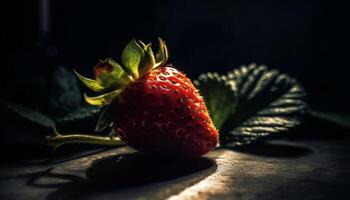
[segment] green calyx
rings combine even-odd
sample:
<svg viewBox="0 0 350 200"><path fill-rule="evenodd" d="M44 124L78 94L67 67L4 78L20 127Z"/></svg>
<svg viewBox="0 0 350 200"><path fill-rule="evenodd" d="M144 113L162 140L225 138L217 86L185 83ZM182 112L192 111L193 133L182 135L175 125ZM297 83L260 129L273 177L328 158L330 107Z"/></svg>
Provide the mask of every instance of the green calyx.
<svg viewBox="0 0 350 200"><path fill-rule="evenodd" d="M155 56L150 43L146 45L140 41L139 42L134 39L130 42L128 44L124 49L121 57L122 65L119 65L117 62L110 58L104 60L100 60L98 64L94 67L95 79L86 78L74 70L75 73L85 86L94 91L102 93L98 96L92 97L85 95L85 99L89 104L98 106L110 104L113 99L129 84L153 69L159 67L164 66L168 58L168 51L164 41L159 37L159 49Z"/></svg>
<svg viewBox="0 0 350 200"><path fill-rule="evenodd" d="M92 91L100 93L98 96L90 97L85 94L84 97L87 103L97 106L102 106L109 105L129 84L153 69L164 66L166 64L168 57L168 51L164 41L160 38L158 38L159 42L159 49L155 55L151 47L151 43L145 44L141 41L137 41L134 39L126 45L122 53L121 60L122 65L118 64L117 62L110 58L104 60L100 60L98 64L94 67L95 79L86 78L74 70L75 73L85 86L92 90ZM104 112L101 116L97 125L96 130L99 131L105 128L110 120L106 119L111 117ZM103 126L99 123L103 123Z"/></svg>

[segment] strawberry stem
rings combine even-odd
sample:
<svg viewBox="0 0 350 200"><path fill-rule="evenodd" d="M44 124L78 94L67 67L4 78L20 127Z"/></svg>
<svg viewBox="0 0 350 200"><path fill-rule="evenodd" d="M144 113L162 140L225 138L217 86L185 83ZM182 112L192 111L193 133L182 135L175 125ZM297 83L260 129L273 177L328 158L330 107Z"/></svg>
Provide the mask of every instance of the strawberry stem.
<svg viewBox="0 0 350 200"><path fill-rule="evenodd" d="M116 146L120 146L124 144L119 138L111 136L99 136L95 135L79 134L59 134L54 128L54 134L47 137L46 138L46 144L53 147L54 150L65 144L72 143L79 143L90 144L105 145Z"/></svg>

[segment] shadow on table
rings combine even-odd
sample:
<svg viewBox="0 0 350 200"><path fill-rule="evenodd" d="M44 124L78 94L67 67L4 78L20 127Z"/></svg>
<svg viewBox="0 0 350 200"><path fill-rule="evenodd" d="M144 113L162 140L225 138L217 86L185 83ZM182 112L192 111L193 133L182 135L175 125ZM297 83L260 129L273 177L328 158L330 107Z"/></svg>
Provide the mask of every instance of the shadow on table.
<svg viewBox="0 0 350 200"><path fill-rule="evenodd" d="M292 144L284 143L279 143L264 142L260 143L256 143L239 147L232 149L232 150L244 153L250 154L267 157L289 158L293 158L305 156L313 153L313 152L310 148L302 146Z"/></svg>
<svg viewBox="0 0 350 200"><path fill-rule="evenodd" d="M0 163L3 164L8 163L22 165L50 165L65 162L83 157L100 152L105 151L109 147L103 147L96 145L88 145L68 144L63 148L53 151L51 147L40 144L0 144L0 156L1 158Z"/></svg>
<svg viewBox="0 0 350 200"><path fill-rule="evenodd" d="M149 183L169 180L188 175L211 168L217 168L215 161L208 158L202 157L194 159L189 159L169 157L162 157L138 153L98 161L87 171L87 175L92 183L104 183L104 188L107 180L107 186L116 187L114 186L123 187L130 187Z"/></svg>
<svg viewBox="0 0 350 200"><path fill-rule="evenodd" d="M195 159L173 158L161 157L139 153L130 154L103 158L94 162L90 168L86 172L87 178L82 178L81 176L55 173L53 168L45 171L28 181L29 185L37 187L50 188L57 188L57 190L49 195L47 199L67 199L87 197L91 194L110 192L116 193L123 189L135 187L153 183L174 180L181 177L186 179L191 179L191 181L181 181L181 185L182 189L190 186L210 175L215 172L217 166L214 160L208 158L202 157Z"/></svg>

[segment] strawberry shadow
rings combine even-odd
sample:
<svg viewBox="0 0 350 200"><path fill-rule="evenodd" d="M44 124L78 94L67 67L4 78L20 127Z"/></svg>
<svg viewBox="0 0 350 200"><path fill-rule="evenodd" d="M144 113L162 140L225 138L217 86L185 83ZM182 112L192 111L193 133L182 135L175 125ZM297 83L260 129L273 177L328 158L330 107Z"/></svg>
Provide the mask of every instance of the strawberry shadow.
<svg viewBox="0 0 350 200"><path fill-rule="evenodd" d="M53 167L39 174L28 181L27 184L35 187L57 189L48 195L46 199L63 199L82 198L97 195L103 195L108 194L113 195L123 195L122 190L133 189L139 189L140 193L152 193L156 190L164 189L164 187L152 187L153 184L159 184L163 185L167 188L174 188L170 191L175 193L184 189L200 181L216 171L217 165L214 160L204 157L194 159L190 159L158 156L139 153L130 154L108 157L97 160L85 171L86 178L80 175L56 173ZM145 188L150 187L154 189L145 191Z"/></svg>
<svg viewBox="0 0 350 200"><path fill-rule="evenodd" d="M166 181L193 174L210 168L213 170L217 168L215 161L208 158L202 157L194 159L186 158L167 157L163 156L139 153L135 153L117 157L113 157L96 161L91 168L88 169L86 174L90 181L90 183L99 185L103 183L105 188L109 186L122 188L148 184L150 183Z"/></svg>

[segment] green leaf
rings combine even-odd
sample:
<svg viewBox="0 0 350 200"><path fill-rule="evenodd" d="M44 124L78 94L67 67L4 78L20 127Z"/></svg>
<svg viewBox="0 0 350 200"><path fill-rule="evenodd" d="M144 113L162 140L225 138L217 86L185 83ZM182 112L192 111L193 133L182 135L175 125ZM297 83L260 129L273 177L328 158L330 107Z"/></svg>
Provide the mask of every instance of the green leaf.
<svg viewBox="0 0 350 200"><path fill-rule="evenodd" d="M85 86L94 91L99 92L104 90L105 88L102 86L95 80L87 78L81 75L76 71L73 69L74 72L78 78L82 81Z"/></svg>
<svg viewBox="0 0 350 200"><path fill-rule="evenodd" d="M74 74L67 70L63 67L57 67L54 72L51 81L50 94L49 99L50 113L54 119L59 118L67 114L81 105L82 101L82 94L80 91L79 86L77 80L74 75Z"/></svg>
<svg viewBox="0 0 350 200"><path fill-rule="evenodd" d="M166 46L164 41L159 37L158 39L159 41L159 48L156 55L156 65L155 63L154 68L161 67L166 64L167 61L169 56L167 47Z"/></svg>
<svg viewBox="0 0 350 200"><path fill-rule="evenodd" d="M145 73L151 70L153 67L155 63L155 59L154 54L151 47L151 44L149 44L144 46L144 52L145 52L143 57L142 58L139 68L139 75L141 76Z"/></svg>
<svg viewBox="0 0 350 200"><path fill-rule="evenodd" d="M113 101L111 104L105 107L100 116L96 125L95 131L98 132L99 132L107 128L113 123L114 115L116 108L117 103L113 103Z"/></svg>
<svg viewBox="0 0 350 200"><path fill-rule="evenodd" d="M228 147L233 147L250 143L263 137L284 132L300 124L300 116L305 113L308 107L304 99L306 95L305 91L296 80L275 70L270 70L264 66L259 66L252 64L248 66L243 66L230 72L225 76L220 76L216 74L207 74L203 75L196 81L201 93L204 97L213 120L218 125L222 124L220 131L220 140L221 146ZM235 85L230 91L227 85ZM230 98L234 103L228 103ZM225 110L233 109L229 112ZM226 84L221 83L225 80Z"/></svg>
<svg viewBox="0 0 350 200"><path fill-rule="evenodd" d="M131 74L134 79L136 79L139 77L139 73L138 70L141 60L144 55L144 51L143 50L136 41L134 38L124 49L122 53L122 57L121 59L124 66L127 71Z"/></svg>
<svg viewBox="0 0 350 200"><path fill-rule="evenodd" d="M86 106L81 106L78 108L69 113L63 117L56 120L57 123L68 122L72 122L92 117L96 115L100 112L100 108L95 106L91 106L85 105Z"/></svg>
<svg viewBox="0 0 350 200"><path fill-rule="evenodd" d="M105 88L109 88L117 89L126 84L130 81L129 77L128 76L119 64L112 59L109 58L98 62L94 69L96 79L98 84Z"/></svg>
<svg viewBox="0 0 350 200"><path fill-rule="evenodd" d="M138 42L139 46L143 49L145 49L146 45L145 43L140 40Z"/></svg>
<svg viewBox="0 0 350 200"><path fill-rule="evenodd" d="M55 127L55 123L51 118L40 112L30 108L29 107L17 104L9 103L4 103L6 104L8 109L16 113L21 117L27 120L35 123L42 126L49 128L53 128Z"/></svg>
<svg viewBox="0 0 350 200"><path fill-rule="evenodd" d="M234 113L237 99L236 94L236 89L234 81L227 81L225 76L221 76L216 73L207 73L205 74L201 74L198 79L193 82L199 90L200 93L203 97L206 103L209 113L214 124L216 128L220 130L224 122Z"/></svg>
<svg viewBox="0 0 350 200"><path fill-rule="evenodd" d="M237 89L237 105L235 113L230 117L223 127L223 131L220 139L223 146L229 146L233 147L239 145L250 143L262 137L283 132L300 124L300 115L305 113L308 107L304 99L306 95L305 91L297 81L287 75L281 73L276 70L270 70L265 66L259 66L252 64L248 66L243 66L228 73L227 75L228 81L235 81Z"/></svg>
<svg viewBox="0 0 350 200"><path fill-rule="evenodd" d="M91 105L99 106L106 105L110 104L113 100L121 91L122 90L117 90L107 93L94 97L90 97L85 94L84 93L84 97L87 103L89 103Z"/></svg>

